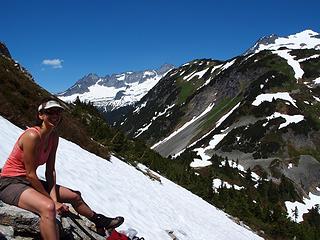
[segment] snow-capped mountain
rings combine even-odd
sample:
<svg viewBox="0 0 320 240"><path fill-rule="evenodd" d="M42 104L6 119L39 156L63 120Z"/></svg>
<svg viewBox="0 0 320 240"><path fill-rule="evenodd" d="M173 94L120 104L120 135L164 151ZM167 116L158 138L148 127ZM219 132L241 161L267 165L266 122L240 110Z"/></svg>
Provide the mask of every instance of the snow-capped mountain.
<svg viewBox="0 0 320 240"><path fill-rule="evenodd" d="M216 105L224 98L235 98L239 93L246 94L245 91L250 90L250 86L257 81L258 77L271 71L277 70L282 74L289 74L293 81L298 85L304 78L304 86L308 86L309 89L316 88L320 82L317 68L311 70L309 66L314 60L316 65L319 59L320 41L320 34L310 30L307 30L296 34L281 38L273 35L257 42L245 55L234 58L224 62L207 59L194 61L187 63L168 74L138 103L132 113L125 116L123 122L119 123L128 132L134 137L153 135L145 138L156 148L161 145L169 139L191 126L197 129L195 135L190 136L193 140L183 137L181 138L182 142L187 141L189 145L197 139L193 138L198 135L199 125L203 120L203 116L213 111ZM174 144L164 147L166 151L165 155L174 155L180 151L182 146L181 141L176 139ZM184 115L181 119L182 122L174 121L175 127L164 124L173 115L181 118L181 114ZM160 121L164 121L160 130L156 131L151 127ZM266 82L259 87L262 92L270 92L274 91L265 87ZM277 78L272 73L267 82L273 81L270 78ZM288 70L279 69L280 64ZM249 93L256 96L259 91ZM163 129L167 133L163 135L160 133ZM179 108L180 116L175 113ZM286 80L279 80L279 85ZM162 141L157 143L158 136ZM248 72L249 68L253 68L252 72ZM267 53L260 53L265 49ZM180 148L173 145L180 144ZM186 130L189 135L191 130ZM258 74L251 74L256 71ZM197 122L197 126L193 125Z"/></svg>
<svg viewBox="0 0 320 240"><path fill-rule="evenodd" d="M175 67L169 64L165 64L156 70L147 70L136 72L124 72L124 73L108 75L104 77L100 77L95 74L89 74L78 81L69 89L62 93L58 93L57 96L62 100L68 102L73 102L78 96L81 101L90 101L97 107L105 111L114 110L120 107L131 105L138 101L153 87L157 84L159 80Z"/></svg>
<svg viewBox="0 0 320 240"><path fill-rule="evenodd" d="M320 34L311 30L306 30L296 34L290 35L287 37L280 37L274 34L270 35L271 36L264 37L257 41L255 45L247 51L244 55L247 55L253 53L258 53L259 51L266 50L277 50L281 48L294 49L313 49L320 50Z"/></svg>
<svg viewBox="0 0 320 240"><path fill-rule="evenodd" d="M281 176L285 176L296 184L297 190L302 196L307 197L311 193L319 194L320 186L319 142L320 136L320 35L310 29L287 37L280 38L273 35L260 41L244 55L223 62L205 59L190 62L174 70L161 81L138 103L133 111L126 116L117 124L124 130L133 137L146 140L152 148L164 156L178 157L182 154L190 159L189 167L200 168L216 165L213 161L216 156L227 158L232 162L239 162L245 169L254 168L267 174L269 178L281 181ZM290 215L297 203L290 205L286 204ZM307 206L302 211L297 220L302 220L302 213L306 212Z"/></svg>

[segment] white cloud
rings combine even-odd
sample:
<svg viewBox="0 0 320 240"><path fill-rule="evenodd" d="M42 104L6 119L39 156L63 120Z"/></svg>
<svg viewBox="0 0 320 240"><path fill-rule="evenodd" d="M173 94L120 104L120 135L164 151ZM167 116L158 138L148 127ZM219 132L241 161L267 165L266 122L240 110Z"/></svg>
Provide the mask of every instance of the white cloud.
<svg viewBox="0 0 320 240"><path fill-rule="evenodd" d="M55 69L60 68L62 68L62 64L63 60L57 59L46 59L42 61L42 64L45 65L50 66Z"/></svg>

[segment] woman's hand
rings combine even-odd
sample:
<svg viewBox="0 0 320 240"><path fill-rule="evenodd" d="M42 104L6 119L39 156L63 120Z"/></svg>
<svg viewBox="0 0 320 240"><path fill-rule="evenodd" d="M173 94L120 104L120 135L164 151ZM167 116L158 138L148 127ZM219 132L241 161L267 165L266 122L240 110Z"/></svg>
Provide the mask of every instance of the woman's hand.
<svg viewBox="0 0 320 240"><path fill-rule="evenodd" d="M69 207L65 204L57 202L55 204L57 214L62 215L64 213L69 212Z"/></svg>

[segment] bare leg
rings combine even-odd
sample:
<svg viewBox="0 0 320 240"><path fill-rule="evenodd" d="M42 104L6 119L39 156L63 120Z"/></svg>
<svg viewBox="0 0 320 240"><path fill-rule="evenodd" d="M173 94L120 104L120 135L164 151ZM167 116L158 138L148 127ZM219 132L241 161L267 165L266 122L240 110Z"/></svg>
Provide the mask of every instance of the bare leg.
<svg viewBox="0 0 320 240"><path fill-rule="evenodd" d="M58 230L56 226L55 218L56 216L55 205L53 201L37 191L32 188L28 188L21 194L18 205L19 207L36 213L40 215L40 230L43 240L55 240L59 239L58 236Z"/></svg>
<svg viewBox="0 0 320 240"><path fill-rule="evenodd" d="M65 187L59 186L57 186L57 190L58 196L59 201L63 203L71 203L74 209L80 214L95 223L97 230L100 229L100 233L105 232L104 228L109 227L107 226L112 227L114 228L119 226L123 223L124 219L123 217L109 218L101 214L96 214L84 201L81 196L81 193L77 191L71 190Z"/></svg>
<svg viewBox="0 0 320 240"><path fill-rule="evenodd" d="M74 191L65 187L61 186L58 186L58 192L57 190L59 201L63 203L70 203L73 207L80 215L84 216L89 219L93 217L94 213L92 209L85 203L81 196L81 193L77 191Z"/></svg>

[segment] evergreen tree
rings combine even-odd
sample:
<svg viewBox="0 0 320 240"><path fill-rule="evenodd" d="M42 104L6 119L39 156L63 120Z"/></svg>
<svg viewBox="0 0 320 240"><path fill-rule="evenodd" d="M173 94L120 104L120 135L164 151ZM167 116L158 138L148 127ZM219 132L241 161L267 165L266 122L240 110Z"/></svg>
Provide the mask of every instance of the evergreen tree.
<svg viewBox="0 0 320 240"><path fill-rule="evenodd" d="M296 223L299 215L297 206L296 205L294 210L292 210L294 219L295 219L295 221Z"/></svg>

